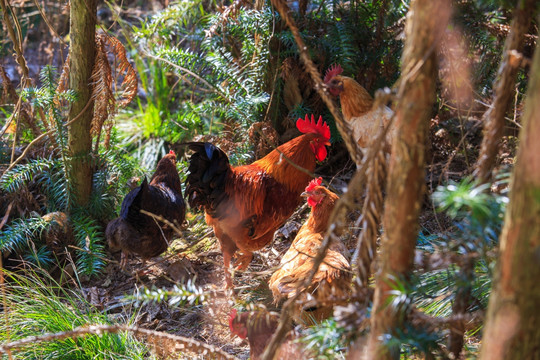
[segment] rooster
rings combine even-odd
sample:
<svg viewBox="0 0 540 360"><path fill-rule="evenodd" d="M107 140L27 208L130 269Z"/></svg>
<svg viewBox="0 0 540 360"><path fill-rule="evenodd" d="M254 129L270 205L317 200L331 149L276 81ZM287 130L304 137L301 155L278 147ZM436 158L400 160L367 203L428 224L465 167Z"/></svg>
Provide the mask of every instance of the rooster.
<svg viewBox="0 0 540 360"><path fill-rule="evenodd" d="M326 147L331 136L329 126L320 118L316 123L312 115L311 122L307 115L305 119L298 119L297 127L303 134L281 145L259 160L249 165L233 167L224 152L210 143L196 142L186 143L195 152L190 156L189 174L187 178L186 196L191 208L204 208L206 223L213 227L215 235L220 242L224 263L226 284L228 288L232 287L232 279L229 270L231 260L238 250L241 254L235 257L238 270L245 270L253 257L252 252L260 249L271 241L274 233L291 215L301 201L300 194L312 177L307 173L297 168L299 167L313 173L317 161L323 161L327 155Z"/></svg>
<svg viewBox="0 0 540 360"><path fill-rule="evenodd" d="M318 178L311 181L302 195L307 198L307 203L312 209L310 216L300 229L290 247L281 260L280 268L272 275L269 281L269 286L272 291L275 303L284 298L292 298L301 287L305 279L310 273L313 266L313 260L319 249L327 229L330 216L335 205L339 198L336 194L321 185L322 179ZM332 241L323 261L314 276L311 283L306 290L307 295L300 298L302 306L297 315L306 323L310 323L313 319L320 321L331 315L333 300L345 298L349 294L350 288L351 275L347 249L341 241Z"/></svg>
<svg viewBox="0 0 540 360"><path fill-rule="evenodd" d="M387 127L393 115L393 111L388 107L372 109L374 101L368 91L352 78L340 75L343 71L340 65L334 65L327 70L324 78L324 82L330 94L339 98L344 119L348 122L352 129L354 138L358 143L364 152L368 148L380 129L381 124ZM396 137L396 127L393 123L386 133L386 142L383 149L386 153L390 152L392 142Z"/></svg>
<svg viewBox="0 0 540 360"><path fill-rule="evenodd" d="M149 184L145 177L142 183L127 194L122 203L120 216L108 223L106 230L106 237L111 251L122 250L120 267L125 268L129 254L135 254L143 258L143 263L149 258L157 256L166 250L175 230L172 227L153 217L141 212L143 210L160 217L179 227L183 223L185 216L185 203L183 199L180 179L176 167L176 154L172 150L159 161L156 169Z"/></svg>
<svg viewBox="0 0 540 360"><path fill-rule="evenodd" d="M238 313L234 308L229 315L229 327L232 334L236 335L242 339L247 339L250 347L250 360L258 360L262 358L262 354L269 343L278 326L279 319L277 315L261 310ZM309 354L304 350L298 342L294 341L298 336L293 330L288 335L284 343L280 345L273 358L280 360L294 360L310 358Z"/></svg>

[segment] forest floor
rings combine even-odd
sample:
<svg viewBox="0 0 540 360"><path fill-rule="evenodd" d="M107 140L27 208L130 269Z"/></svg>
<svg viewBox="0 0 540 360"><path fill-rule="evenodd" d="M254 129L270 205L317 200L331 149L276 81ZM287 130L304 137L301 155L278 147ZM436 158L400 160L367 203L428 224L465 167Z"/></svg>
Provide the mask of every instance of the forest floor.
<svg viewBox="0 0 540 360"><path fill-rule="evenodd" d="M187 229L172 243L167 251L159 257L148 260L145 266L139 259L131 258L124 270L119 267L119 254L110 254L111 260L100 277L84 282L82 290L89 302L114 318L131 319L133 325L195 339L215 346L242 359L249 358L249 348L246 342L230 333L228 321L230 311L236 303L257 303L272 311L278 311L272 299L272 295L267 282L274 268L279 264L279 260L288 247L300 225L300 217L308 215L306 207L302 207L296 214L282 229L271 244L256 253L247 271L242 273L237 272L234 279L235 291L225 291L222 257L218 241L211 230L202 235L194 234ZM208 296L200 305L182 304L178 306L170 306L165 302L160 303L138 304L133 298L146 289L158 289L174 291L175 286L186 282L189 279Z"/></svg>

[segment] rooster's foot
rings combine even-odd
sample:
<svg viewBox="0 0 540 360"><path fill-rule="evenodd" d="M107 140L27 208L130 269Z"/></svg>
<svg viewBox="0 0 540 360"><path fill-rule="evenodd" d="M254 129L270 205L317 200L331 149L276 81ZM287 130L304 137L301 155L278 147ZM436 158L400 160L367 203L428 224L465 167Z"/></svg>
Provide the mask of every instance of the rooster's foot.
<svg viewBox="0 0 540 360"><path fill-rule="evenodd" d="M235 260L234 263L236 270L240 270L242 271L246 270L251 261L253 257L253 253L245 253L247 254L237 255Z"/></svg>

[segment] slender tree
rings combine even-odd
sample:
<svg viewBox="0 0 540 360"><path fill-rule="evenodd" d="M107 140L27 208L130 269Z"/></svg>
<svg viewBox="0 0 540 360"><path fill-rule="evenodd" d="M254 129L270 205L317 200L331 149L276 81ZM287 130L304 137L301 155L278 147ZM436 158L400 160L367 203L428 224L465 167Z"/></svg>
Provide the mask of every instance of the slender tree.
<svg viewBox="0 0 540 360"><path fill-rule="evenodd" d="M92 171L90 159L92 140L90 133L93 114L90 79L95 60L95 33L97 0L70 0L70 33L69 66L70 70L69 87L77 92L77 100L72 105L69 112L69 119L79 118L70 125L68 132L68 145L72 158L70 166L70 179L74 193L74 202L79 205L85 205L89 200L92 188Z"/></svg>
<svg viewBox="0 0 540 360"><path fill-rule="evenodd" d="M476 165L475 174L481 183L489 181L499 148L498 148L503 132L505 121L505 116L511 101L517 73L519 69L519 64L514 64L510 61L512 57L511 50L522 51L525 35L529 28L536 4L536 0L519 0L518 4L515 10L509 34L504 44L503 55L498 71L494 86L494 99L492 104L483 116L484 128L484 135L479 156Z"/></svg>
<svg viewBox="0 0 540 360"><path fill-rule="evenodd" d="M540 274L540 144L537 137L540 132L540 52L536 48L523 117L516 163L511 182L510 202L507 209L503 230L501 234L500 257L494 280L494 289L490 297L486 324L480 358L487 360L540 359L540 313L538 309L540 302L540 289L537 284Z"/></svg>
<svg viewBox="0 0 540 360"><path fill-rule="evenodd" d="M406 278L412 269L414 252L418 231L418 219L421 207L421 199L425 189L424 171L425 163L425 143L430 116L435 98L436 60L436 51L437 42L448 21L450 10L448 1L416 0L412 2L406 25L406 40L403 57L402 76L398 93L398 103L396 109L396 122L398 137L393 145L383 223L384 232L382 240L381 259L381 268L377 276L370 336L367 350L369 359L399 359L399 347L389 348L384 343L384 334L391 334L393 329L400 326L398 310L387 304L396 280Z"/></svg>

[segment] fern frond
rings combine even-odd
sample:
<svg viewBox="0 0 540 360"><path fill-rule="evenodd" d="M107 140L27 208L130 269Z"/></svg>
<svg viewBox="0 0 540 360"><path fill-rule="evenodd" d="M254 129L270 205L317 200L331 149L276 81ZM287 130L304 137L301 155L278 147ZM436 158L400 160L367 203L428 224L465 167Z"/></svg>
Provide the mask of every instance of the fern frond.
<svg viewBox="0 0 540 360"><path fill-rule="evenodd" d="M74 236L77 246L82 250L77 250L77 259L76 263L79 273L91 276L99 274L105 266L104 260L105 256L104 247L103 243L104 239L101 227L97 222L97 221L85 215L82 210L71 216L71 221L73 226Z"/></svg>
<svg viewBox="0 0 540 360"><path fill-rule="evenodd" d="M0 179L0 189L1 189L9 193L15 193L20 190L24 186L26 186L39 174L50 171L55 165L55 161L46 159L37 159L35 160L31 160L26 164L17 165L12 169L4 173Z"/></svg>
<svg viewBox="0 0 540 360"><path fill-rule="evenodd" d="M54 261L54 257L52 252L46 245L42 245L38 247L32 246L30 247L29 251L25 252L23 256L23 259L43 269L47 270L53 265Z"/></svg>
<svg viewBox="0 0 540 360"><path fill-rule="evenodd" d="M119 40L112 36L100 32L96 36L96 56L91 78L92 84L92 97L94 101L94 115L91 132L97 137L95 148L96 154L102 129L105 131L105 136L104 145L108 149L110 140L110 134L114 124L113 119L118 107L125 107L132 101L137 92L137 85L138 83L136 73L132 65L128 61L125 48ZM123 89L115 95L113 91L113 80L120 76L124 77L119 87ZM108 58L109 50L115 57L115 77Z"/></svg>
<svg viewBox="0 0 540 360"><path fill-rule="evenodd" d="M26 248L29 248L29 243L35 240L37 241L43 230L50 224L35 213L32 217L26 218L20 218L13 221L3 229L0 235L0 251L20 251Z"/></svg>
<svg viewBox="0 0 540 360"><path fill-rule="evenodd" d="M138 86L137 76L135 70L128 60L126 54L126 50L124 46L117 38L110 36L106 36L103 34L97 34L102 36L109 46L112 52L115 56L117 66L116 71L117 74L123 74L123 79L121 85L122 91L117 95L118 107L126 107L133 99L136 95Z"/></svg>
<svg viewBox="0 0 540 360"><path fill-rule="evenodd" d="M67 90L68 90L69 86L68 81L69 83L70 63L69 59L70 61L69 52L64 63L62 67L62 71L60 77L58 81L58 85L56 91L57 93L61 93Z"/></svg>

